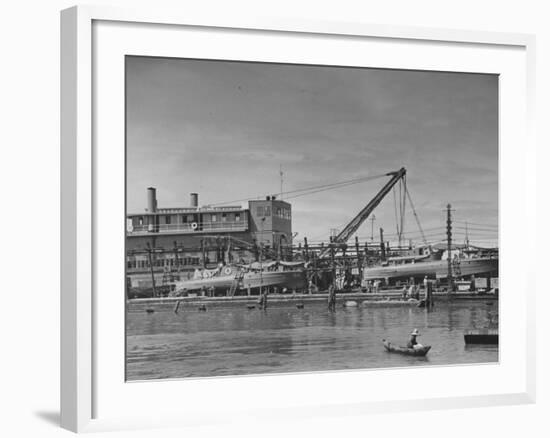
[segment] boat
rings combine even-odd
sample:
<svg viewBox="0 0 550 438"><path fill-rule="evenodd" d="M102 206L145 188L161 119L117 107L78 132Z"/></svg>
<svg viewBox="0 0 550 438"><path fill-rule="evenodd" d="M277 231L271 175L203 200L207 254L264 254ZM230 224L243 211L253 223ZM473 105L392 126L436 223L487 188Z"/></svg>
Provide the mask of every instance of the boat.
<svg viewBox="0 0 550 438"><path fill-rule="evenodd" d="M363 281L378 280L387 280L408 279L412 277L420 279L426 277L439 279L448 277L448 260L442 258L445 251L437 248L430 248L430 253L396 257L391 257L381 263L363 268ZM493 274L498 272L498 268L499 260L498 255L480 256L471 254L467 251L463 251L454 255L451 266L454 278L468 277L487 274Z"/></svg>
<svg viewBox="0 0 550 438"><path fill-rule="evenodd" d="M428 352L431 348L431 346L423 346L415 348L411 348L407 347L393 345L389 341L383 340L383 344L386 351L393 353L397 353L406 355L415 356L426 356Z"/></svg>
<svg viewBox="0 0 550 438"><path fill-rule="evenodd" d="M303 266L303 262L293 262L273 261L260 263L256 262L245 265L222 265L214 269L196 270L192 278L175 282L174 295L180 295L187 292L203 290L227 291L233 288L240 290L277 287L281 289L296 290L307 288L307 279Z"/></svg>

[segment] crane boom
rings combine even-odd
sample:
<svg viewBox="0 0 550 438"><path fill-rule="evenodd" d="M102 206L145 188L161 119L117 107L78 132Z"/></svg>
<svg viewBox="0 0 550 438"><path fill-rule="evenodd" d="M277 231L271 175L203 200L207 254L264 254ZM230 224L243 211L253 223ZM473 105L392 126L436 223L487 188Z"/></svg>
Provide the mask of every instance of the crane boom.
<svg viewBox="0 0 550 438"><path fill-rule="evenodd" d="M394 186L396 183L406 175L406 169L403 167L397 171L387 173L387 175L392 177L376 195L345 227L332 241L334 243L346 243L349 239L358 229ZM330 250L330 248L326 248L319 253L319 257L324 257Z"/></svg>

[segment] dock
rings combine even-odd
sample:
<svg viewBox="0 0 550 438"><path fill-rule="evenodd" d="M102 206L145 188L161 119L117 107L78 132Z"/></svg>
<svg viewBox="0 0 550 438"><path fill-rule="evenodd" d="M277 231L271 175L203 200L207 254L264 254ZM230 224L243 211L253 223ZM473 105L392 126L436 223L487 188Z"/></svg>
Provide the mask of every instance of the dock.
<svg viewBox="0 0 550 438"><path fill-rule="evenodd" d="M479 329L477 330L469 330L464 333L464 339L466 344L479 344L494 345L498 345L499 341L499 336L498 329Z"/></svg>
<svg viewBox="0 0 550 438"><path fill-rule="evenodd" d="M225 296L209 297L205 296L140 298L126 300L128 311L143 311L150 306L172 309L177 306L180 312L190 307L194 308L202 304L216 308L248 306L257 304L259 296ZM414 299L403 299L401 290L390 290L377 293L365 293L358 290L350 292L336 294L337 306L343 306L346 301L354 301L359 305L373 307L404 306L409 307L418 307L421 301ZM303 304L305 309L310 304L326 302L328 295L324 293L314 294L268 294L269 306L294 306L298 304ZM488 295L466 294L464 293L453 297L453 301L483 301L493 303L498 301L498 296ZM436 307L438 302L442 303L448 300L447 292L439 291L433 293Z"/></svg>

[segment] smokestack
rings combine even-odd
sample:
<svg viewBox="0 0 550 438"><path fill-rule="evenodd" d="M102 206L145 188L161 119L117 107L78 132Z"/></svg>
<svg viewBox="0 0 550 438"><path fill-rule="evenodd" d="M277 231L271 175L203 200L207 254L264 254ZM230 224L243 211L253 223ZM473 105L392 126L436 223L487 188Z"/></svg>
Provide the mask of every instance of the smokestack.
<svg viewBox="0 0 550 438"><path fill-rule="evenodd" d="M191 193L190 196L190 206L193 207L197 208L198 206L198 193Z"/></svg>
<svg viewBox="0 0 550 438"><path fill-rule="evenodd" d="M151 213L152 213L156 212L157 208L156 190L154 187L150 187L148 188L147 189L147 211Z"/></svg>

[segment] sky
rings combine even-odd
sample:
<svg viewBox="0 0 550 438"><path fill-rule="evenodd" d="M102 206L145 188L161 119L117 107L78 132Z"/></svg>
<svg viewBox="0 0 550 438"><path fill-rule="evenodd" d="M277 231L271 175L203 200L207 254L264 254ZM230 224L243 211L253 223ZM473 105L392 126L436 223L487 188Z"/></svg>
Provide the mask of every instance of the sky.
<svg viewBox="0 0 550 438"><path fill-rule="evenodd" d="M280 165L283 171L283 191L287 191L385 173L405 167L407 171L407 186L428 241L444 239L445 207L450 202L453 210L455 241L464 241L467 220L470 241L487 246L495 242L498 222L498 79L496 75L237 62L145 57L126 57L127 137L127 209L131 213L146 209L146 187L156 187L159 208L189 206L189 193L198 192L200 205L278 194L280 190ZM386 177L290 200L293 213L293 230L311 241L327 239L331 229L341 230L390 178ZM389 240L397 233L393 192L376 208L374 223L368 220L356 234L362 239L370 239L373 228L375 241L381 227ZM405 214L404 236L419 242L420 232L408 204Z"/></svg>

